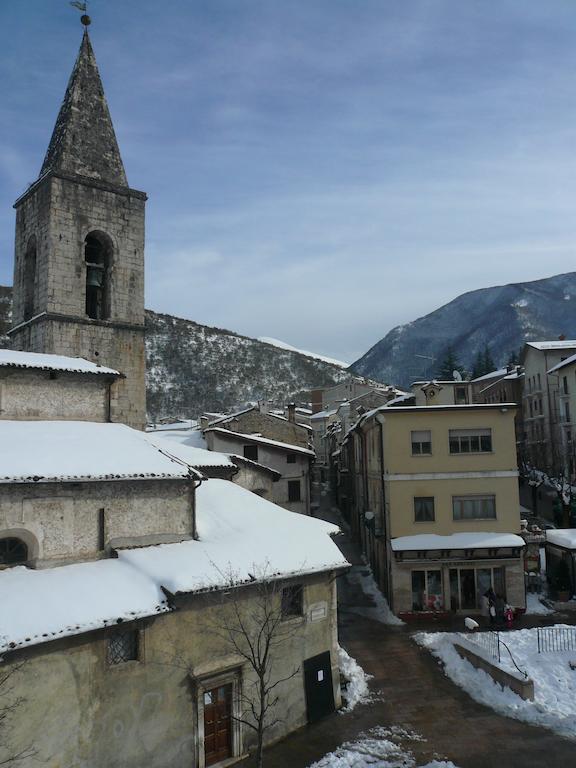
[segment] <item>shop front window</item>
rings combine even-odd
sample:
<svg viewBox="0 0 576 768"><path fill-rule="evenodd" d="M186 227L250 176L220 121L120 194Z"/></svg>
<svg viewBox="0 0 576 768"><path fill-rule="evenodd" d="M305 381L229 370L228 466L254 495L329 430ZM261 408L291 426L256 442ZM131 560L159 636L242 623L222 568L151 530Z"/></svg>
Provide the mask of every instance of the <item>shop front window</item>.
<svg viewBox="0 0 576 768"><path fill-rule="evenodd" d="M417 611L435 611L443 609L442 575L440 570L414 570L412 573L412 610Z"/></svg>

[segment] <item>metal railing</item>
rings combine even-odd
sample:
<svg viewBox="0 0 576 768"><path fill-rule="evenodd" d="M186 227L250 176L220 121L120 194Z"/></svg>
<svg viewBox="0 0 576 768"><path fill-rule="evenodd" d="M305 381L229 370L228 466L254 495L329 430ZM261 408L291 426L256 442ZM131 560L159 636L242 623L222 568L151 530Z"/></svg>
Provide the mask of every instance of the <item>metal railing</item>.
<svg viewBox="0 0 576 768"><path fill-rule="evenodd" d="M543 627L537 629L538 653L543 653L569 651L576 651L576 627Z"/></svg>
<svg viewBox="0 0 576 768"><path fill-rule="evenodd" d="M485 631L466 635L467 639L471 640L485 651L487 655L499 663L501 662L502 648L506 651L516 670L526 679L528 678L528 673L519 667L515 660L511 651L507 644L500 638L500 633L496 631Z"/></svg>

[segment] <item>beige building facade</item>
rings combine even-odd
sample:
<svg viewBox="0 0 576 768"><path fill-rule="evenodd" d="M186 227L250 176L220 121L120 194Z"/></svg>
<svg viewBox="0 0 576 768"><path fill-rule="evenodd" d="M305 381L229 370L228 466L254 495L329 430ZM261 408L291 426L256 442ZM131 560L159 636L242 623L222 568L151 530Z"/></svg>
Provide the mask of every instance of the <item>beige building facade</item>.
<svg viewBox="0 0 576 768"><path fill-rule="evenodd" d="M377 579L395 611L403 615L428 611L476 611L480 609L481 595L491 586L518 609L525 607L520 521L513 403L496 406L486 405L384 407L360 420L344 443L340 470L348 499L347 513L369 559Z"/></svg>

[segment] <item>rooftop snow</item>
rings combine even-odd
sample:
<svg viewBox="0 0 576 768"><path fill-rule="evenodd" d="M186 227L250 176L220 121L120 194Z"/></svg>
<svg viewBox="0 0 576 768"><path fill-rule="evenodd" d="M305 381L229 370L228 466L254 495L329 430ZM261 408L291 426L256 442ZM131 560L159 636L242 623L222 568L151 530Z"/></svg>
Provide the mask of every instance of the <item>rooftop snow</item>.
<svg viewBox="0 0 576 768"><path fill-rule="evenodd" d="M309 449L298 446L293 444L276 441L260 436L262 435L240 433L222 428L216 427L210 427L204 432L216 432L222 436L226 436L231 439L238 438L241 440L246 440L278 448L292 452L305 454L311 456L315 456L314 451Z"/></svg>
<svg viewBox="0 0 576 768"><path fill-rule="evenodd" d="M290 512L226 480L209 479L198 488L196 510L199 540L118 551L118 558L34 571L21 566L0 571L0 652L24 645L32 645L114 624L169 610L161 586L174 593L203 591L226 586L231 575L238 584L252 581L261 574L278 578L344 568L349 565L329 535L338 532L338 528L330 523Z"/></svg>
<svg viewBox="0 0 576 768"><path fill-rule="evenodd" d="M328 409L317 412L311 415L311 420L316 420L329 417L337 413L337 408L333 409ZM344 401L347 402L349 401Z"/></svg>
<svg viewBox="0 0 576 768"><path fill-rule="evenodd" d="M80 373L99 374L105 374L111 376L121 376L119 372L113 369L101 366L82 358L48 354L17 351L8 349L0 349L0 367L9 367Z"/></svg>
<svg viewBox="0 0 576 768"><path fill-rule="evenodd" d="M199 423L195 420L178 420L178 421L162 424L154 424L153 426L149 426L146 431L149 432L178 431L197 429Z"/></svg>
<svg viewBox="0 0 576 768"><path fill-rule="evenodd" d="M569 549L576 549L576 529L556 529L546 531L546 542Z"/></svg>
<svg viewBox="0 0 576 768"><path fill-rule="evenodd" d="M491 379L497 377L504 377L510 371L505 367L488 373L481 376L475 378L471 380L471 383L475 383L480 382Z"/></svg>
<svg viewBox="0 0 576 768"><path fill-rule="evenodd" d="M525 546L525 542L519 535L504 533L488 533L473 532L469 533L459 533L448 535L424 534L400 537L391 540L392 551L408 551L479 549L506 547L515 548Z"/></svg>
<svg viewBox="0 0 576 768"><path fill-rule="evenodd" d="M527 345L542 351L559 349L576 348L576 340L558 340L554 341L532 341L526 342Z"/></svg>
<svg viewBox="0 0 576 768"><path fill-rule="evenodd" d="M552 373L566 366L576 363L576 354L575 354L568 357L547 371L548 374Z"/></svg>
<svg viewBox="0 0 576 768"><path fill-rule="evenodd" d="M213 467L234 467L233 463L226 454L207 450L202 434L199 430L189 430L173 432L147 433L146 437L150 443L189 465L196 468Z"/></svg>
<svg viewBox="0 0 576 768"><path fill-rule="evenodd" d="M34 570L21 566L0 571L0 653L12 647L37 644L118 623L119 619L128 621L168 610L165 597L158 584L121 559L108 559L95 562L75 564L46 569Z"/></svg>
<svg viewBox="0 0 576 768"><path fill-rule="evenodd" d="M153 444L150 436L121 424L62 421L0 421L0 482L34 482L172 478L185 478L189 476L189 470L182 462L169 457L162 445L164 441L158 437Z"/></svg>

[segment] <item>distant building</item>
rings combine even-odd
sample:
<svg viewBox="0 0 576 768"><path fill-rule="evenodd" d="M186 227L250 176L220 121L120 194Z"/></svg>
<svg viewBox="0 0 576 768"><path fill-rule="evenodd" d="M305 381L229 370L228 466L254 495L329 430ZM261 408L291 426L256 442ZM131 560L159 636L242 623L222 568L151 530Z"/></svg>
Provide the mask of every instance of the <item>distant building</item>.
<svg viewBox="0 0 576 768"><path fill-rule="evenodd" d="M556 367L576 353L576 340L561 340L552 341L532 341L525 344L521 361L524 367L523 414L525 438L522 450L524 458L532 465L551 474L557 474L564 464L564 460L560 453L563 442L566 438L566 423L565 397L561 395L562 377Z"/></svg>

